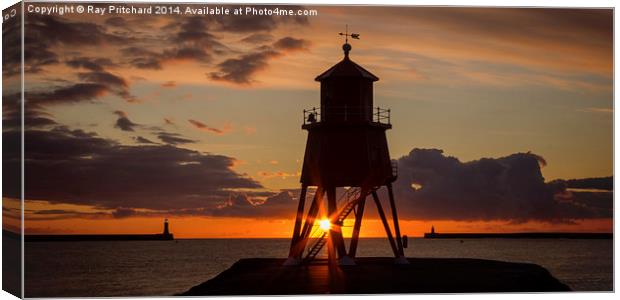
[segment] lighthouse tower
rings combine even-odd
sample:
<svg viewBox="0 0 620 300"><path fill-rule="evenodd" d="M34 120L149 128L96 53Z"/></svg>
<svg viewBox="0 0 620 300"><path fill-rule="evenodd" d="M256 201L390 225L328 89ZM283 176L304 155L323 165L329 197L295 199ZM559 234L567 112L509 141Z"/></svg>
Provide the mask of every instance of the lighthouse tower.
<svg viewBox="0 0 620 300"><path fill-rule="evenodd" d="M391 162L385 130L391 129L390 110L373 107L373 84L380 79L350 59L352 47L348 42L348 37L358 38L359 34L340 33L347 38L343 46L344 58L335 65L315 78L321 85L320 108L305 109L302 129L307 130L308 134L301 178L301 191L289 255L286 264L292 265L312 261L325 245L327 245L329 261L341 264L354 264L366 198L372 198L384 226L389 243L397 262L406 263L401 239L397 213L392 190L392 183L397 177L396 165ZM341 230L344 222L349 217L354 218L354 222L350 244L347 249ZM387 189L391 214L391 223L376 192L383 187ZM316 187L307 212L305 208L309 187Z"/></svg>

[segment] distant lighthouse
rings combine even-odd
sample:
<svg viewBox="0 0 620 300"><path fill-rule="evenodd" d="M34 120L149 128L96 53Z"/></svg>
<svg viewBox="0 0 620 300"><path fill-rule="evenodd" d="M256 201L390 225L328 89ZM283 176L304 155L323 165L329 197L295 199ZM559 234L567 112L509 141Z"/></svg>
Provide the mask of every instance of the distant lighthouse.
<svg viewBox="0 0 620 300"><path fill-rule="evenodd" d="M169 228L169 223L167 217L164 221L164 223L162 237L165 240L170 240L174 239L173 236L174 235L170 233Z"/></svg>
<svg viewBox="0 0 620 300"><path fill-rule="evenodd" d="M344 57L341 61L315 78L321 85L320 109L314 108L304 111L303 129L308 131L308 135L301 177L301 192L288 260L286 264L292 265L310 261L319 253L323 246L327 244L330 262L337 261L341 264L354 264L366 198L372 196L385 230L391 248L398 262L406 263L391 183L397 178L396 166L390 158L385 130L392 129L389 109L383 109L373 106L373 85L379 78L351 60L350 55L352 47L348 42L349 37L359 39L359 34L350 33L339 33L347 38L343 47ZM341 229L344 221L350 215L356 216L350 245L347 251ZM387 187L393 230L376 191L383 186ZM316 191L304 221L306 195L310 186L316 186ZM317 217L323 233L318 236L310 236ZM318 215L321 207L327 207L327 215L322 218ZM344 194L337 200L336 190L340 187L345 189ZM314 243L308 246L310 238L316 238ZM327 206L323 205L325 193L327 197Z"/></svg>

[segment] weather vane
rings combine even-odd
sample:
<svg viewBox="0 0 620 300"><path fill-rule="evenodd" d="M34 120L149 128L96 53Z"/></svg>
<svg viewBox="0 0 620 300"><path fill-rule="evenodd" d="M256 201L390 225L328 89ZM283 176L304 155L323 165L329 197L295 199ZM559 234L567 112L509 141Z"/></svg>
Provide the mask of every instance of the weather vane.
<svg viewBox="0 0 620 300"><path fill-rule="evenodd" d="M350 37L354 39L359 39L360 35L357 33L348 33L348 25L347 23L345 33L340 32L339 35L344 36L345 36L345 44L348 44L348 37Z"/></svg>

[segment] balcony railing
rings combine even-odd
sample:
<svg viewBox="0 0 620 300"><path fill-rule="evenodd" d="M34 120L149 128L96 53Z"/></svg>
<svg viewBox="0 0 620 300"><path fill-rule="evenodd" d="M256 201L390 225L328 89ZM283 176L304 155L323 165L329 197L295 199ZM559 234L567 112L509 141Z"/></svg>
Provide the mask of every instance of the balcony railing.
<svg viewBox="0 0 620 300"><path fill-rule="evenodd" d="M397 178L398 176L398 162L396 160L392 160L391 162L392 170L392 176L393 178Z"/></svg>
<svg viewBox="0 0 620 300"><path fill-rule="evenodd" d="M359 106L353 107L337 107L329 106L329 117L336 119L339 121L343 121L364 120L367 115L372 121L372 122L391 125L391 110L378 107L373 108L371 116L365 111L361 110ZM311 107L313 108L303 110L303 123L304 125L317 123L327 121L321 114L321 109L317 107Z"/></svg>
<svg viewBox="0 0 620 300"><path fill-rule="evenodd" d="M303 125L310 124L321 122L321 117L320 108L315 107L311 107L313 108L303 110Z"/></svg>
<svg viewBox="0 0 620 300"><path fill-rule="evenodd" d="M373 122L381 123L386 124L391 124L391 110L389 109L383 109L379 107L374 108L373 118Z"/></svg>

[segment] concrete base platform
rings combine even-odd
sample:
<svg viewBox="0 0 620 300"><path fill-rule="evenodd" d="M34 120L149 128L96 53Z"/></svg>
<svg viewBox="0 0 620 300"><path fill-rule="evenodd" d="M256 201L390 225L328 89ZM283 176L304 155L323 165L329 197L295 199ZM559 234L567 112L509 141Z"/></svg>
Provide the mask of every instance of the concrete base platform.
<svg viewBox="0 0 620 300"><path fill-rule="evenodd" d="M537 292L570 291L570 288L556 279L544 268L535 264L515 263L488 260L448 258L408 258L410 264L394 264L394 258L356 258L356 265L348 266L338 266L330 271L327 261L319 260L307 266L283 266L285 259L269 259L253 258L239 260L232 267L210 280L192 288L179 295L190 296L215 295L282 295L305 294L366 294L389 293L467 293L490 292Z"/></svg>

